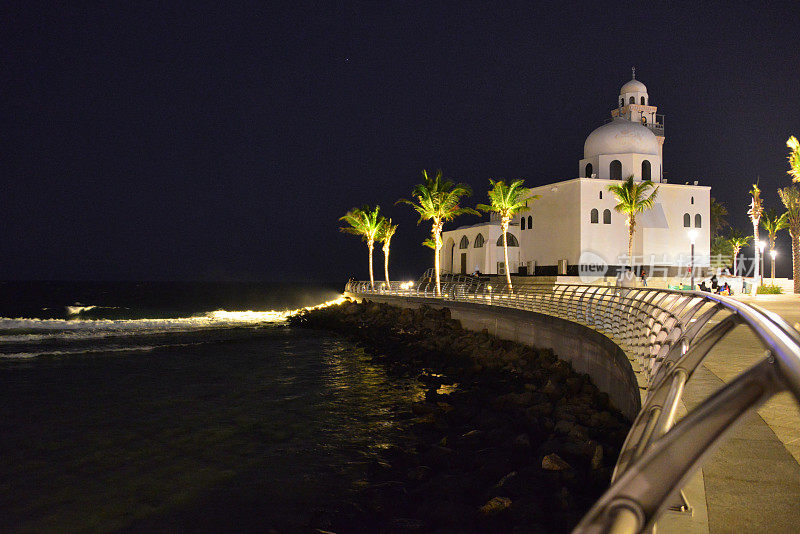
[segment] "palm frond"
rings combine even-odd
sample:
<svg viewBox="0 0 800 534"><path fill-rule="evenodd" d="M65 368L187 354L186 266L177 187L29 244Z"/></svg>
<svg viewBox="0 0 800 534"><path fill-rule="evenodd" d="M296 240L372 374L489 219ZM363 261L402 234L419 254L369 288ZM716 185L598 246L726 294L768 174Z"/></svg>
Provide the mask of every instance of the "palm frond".
<svg viewBox="0 0 800 534"><path fill-rule="evenodd" d="M757 183L755 185L754 183L750 192L751 197L751 201L750 208L747 213L755 225L759 221L763 214L763 203L759 193L761 193Z"/></svg>
<svg viewBox="0 0 800 534"><path fill-rule="evenodd" d="M381 228L376 238L377 241L384 243L390 242L396 231L399 225L393 225L391 218L387 219L382 219L382 223Z"/></svg>
<svg viewBox="0 0 800 534"><path fill-rule="evenodd" d="M785 214L788 227L792 235L800 235L800 190L795 184L778 190L779 197L787 210Z"/></svg>
<svg viewBox="0 0 800 534"><path fill-rule="evenodd" d="M396 202L410 205L420 216L418 223L424 220L432 220L436 223L451 220L459 215L468 214L479 214L472 208L461 207L459 203L462 197L472 195L472 190L467 184L457 183L443 179L441 170L437 171L436 176L432 177L423 169L424 182L415 186L412 191L412 195L416 200L401 199Z"/></svg>
<svg viewBox="0 0 800 534"><path fill-rule="evenodd" d="M795 136L791 136L787 141L787 147L790 149L790 153L788 157L789 169L787 172L792 178L793 182L800 182L800 142Z"/></svg>
<svg viewBox="0 0 800 534"><path fill-rule="evenodd" d="M752 235L745 235L737 229L732 229L730 235L727 240L729 246L732 250L737 251L744 247L748 245L753 237Z"/></svg>
<svg viewBox="0 0 800 534"><path fill-rule="evenodd" d="M516 180L509 185L505 181L489 179L491 188L487 193L490 203L488 204L479 204L475 207L481 211L498 213L501 217L512 218L517 213L529 210L528 201L537 199L540 196L531 194L529 189L524 187L524 180Z"/></svg>
<svg viewBox="0 0 800 534"><path fill-rule="evenodd" d="M712 231L715 236L719 236L722 230L723 230L730 225L726 218L728 211L724 202L717 201L714 197L710 197L710 224Z"/></svg>
<svg viewBox="0 0 800 534"><path fill-rule="evenodd" d="M366 205L361 208L354 208L349 211L343 216L339 220L346 222L350 226L339 228L342 232L361 236L364 241L374 241L380 231L383 224L383 218L379 216L380 208L378 205L373 209Z"/></svg>
<svg viewBox="0 0 800 534"><path fill-rule="evenodd" d="M616 185L609 185L608 190L618 199L618 204L614 206L615 211L628 215L631 218L642 212L653 208L658 197L659 187L655 186L652 181L635 182L631 174L622 184ZM649 191L654 188L652 192Z"/></svg>

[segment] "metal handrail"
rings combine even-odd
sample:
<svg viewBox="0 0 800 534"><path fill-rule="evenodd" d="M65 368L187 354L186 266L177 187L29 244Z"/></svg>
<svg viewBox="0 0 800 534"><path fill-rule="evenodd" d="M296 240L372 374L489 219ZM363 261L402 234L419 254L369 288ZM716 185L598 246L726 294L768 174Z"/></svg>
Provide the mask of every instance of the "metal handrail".
<svg viewBox="0 0 800 534"><path fill-rule="evenodd" d="M613 340L642 371L648 388L645 400L629 431L617 462L610 487L575 528L575 533L640 532L651 528L661 513L677 499L683 486L736 425L775 394L788 390L800 402L800 333L777 314L725 297L702 292L573 284L530 284L511 288L473 280L442 284L439 295L433 282L416 285L393 283L372 289L369 282L349 282L345 291L360 295L384 295L466 302L532 311L579 323L602 333ZM676 414L686 384L713 348L737 325L747 325L766 348L764 359L725 385L676 423ZM709 321L719 319L712 327Z"/></svg>

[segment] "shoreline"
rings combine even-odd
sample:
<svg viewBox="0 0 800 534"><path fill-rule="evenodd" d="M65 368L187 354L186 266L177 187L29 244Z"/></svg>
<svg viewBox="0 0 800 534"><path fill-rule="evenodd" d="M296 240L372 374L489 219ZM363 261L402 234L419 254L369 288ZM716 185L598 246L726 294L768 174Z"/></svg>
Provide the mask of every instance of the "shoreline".
<svg viewBox="0 0 800 534"><path fill-rule="evenodd" d="M587 375L579 374L548 350L538 349L462 329L460 323L450 318L450 309L435 310L424 306L416 310L365 301L359 304L349 301L336 306L302 312L290 318L290 325L334 331L360 344L390 375L417 379L425 388L424 398L409 399L405 406L398 406L396 416L401 422L401 436L369 470L366 479L357 482L356 505L315 527L336 532L564 532L570 530L608 486L614 464L630 423L609 405L607 394L598 391Z"/></svg>

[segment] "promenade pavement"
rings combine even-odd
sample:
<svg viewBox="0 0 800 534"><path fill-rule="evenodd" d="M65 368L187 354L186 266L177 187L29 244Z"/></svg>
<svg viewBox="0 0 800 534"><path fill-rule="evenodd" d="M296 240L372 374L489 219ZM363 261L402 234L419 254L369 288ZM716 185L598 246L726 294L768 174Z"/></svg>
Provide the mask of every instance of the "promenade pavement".
<svg viewBox="0 0 800 534"><path fill-rule="evenodd" d="M750 416L717 451L688 489L690 503L700 514L689 523L668 513L659 524L659 532L678 532L745 533L800 533L800 409L789 392L774 397L759 410L757 415ZM688 383L683 398L686 409L690 410L715 391L764 357L764 348L747 327L739 326L717 345ZM736 297L741 301L756 305L779 314L792 324L800 323L800 295L762 295L755 297ZM706 510L699 510L697 499L703 499L702 490L705 494Z"/></svg>

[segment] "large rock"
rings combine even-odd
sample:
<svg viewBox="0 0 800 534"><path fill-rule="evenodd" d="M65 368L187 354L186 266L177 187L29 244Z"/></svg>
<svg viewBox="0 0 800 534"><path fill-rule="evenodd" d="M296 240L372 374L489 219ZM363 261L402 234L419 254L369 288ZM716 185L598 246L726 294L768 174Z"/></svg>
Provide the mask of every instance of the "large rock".
<svg viewBox="0 0 800 534"><path fill-rule="evenodd" d="M490 500L479 509L480 513L485 516L491 516L496 515L510 508L512 504L512 500L507 497L500 497L495 497Z"/></svg>
<svg viewBox="0 0 800 534"><path fill-rule="evenodd" d="M570 464L568 463L555 453L551 453L543 457L542 464L542 469L552 471L559 471L566 470L571 468Z"/></svg>

